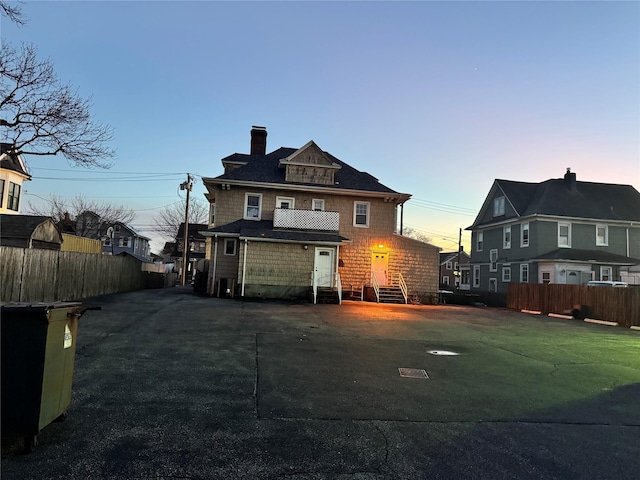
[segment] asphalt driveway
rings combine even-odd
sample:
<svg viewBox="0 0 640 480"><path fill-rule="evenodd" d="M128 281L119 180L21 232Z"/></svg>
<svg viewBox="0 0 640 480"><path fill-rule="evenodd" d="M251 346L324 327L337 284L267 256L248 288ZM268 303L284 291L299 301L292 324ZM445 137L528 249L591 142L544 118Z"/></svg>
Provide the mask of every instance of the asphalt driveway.
<svg viewBox="0 0 640 480"><path fill-rule="evenodd" d="M12 442L4 440L1 466L2 479L69 479L112 478L161 479L500 479L525 478L548 479L636 479L640 471L640 332L625 329L487 308L445 306L381 305L346 301L342 306L256 302L200 297L181 287L106 296L84 302L103 307L84 314L79 325L72 406L67 421L46 426L33 453L22 456Z"/></svg>

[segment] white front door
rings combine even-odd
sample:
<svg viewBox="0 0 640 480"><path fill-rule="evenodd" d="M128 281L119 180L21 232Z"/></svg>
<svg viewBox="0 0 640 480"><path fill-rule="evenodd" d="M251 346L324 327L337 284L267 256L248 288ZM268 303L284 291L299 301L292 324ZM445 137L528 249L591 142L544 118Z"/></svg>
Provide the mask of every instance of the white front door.
<svg viewBox="0 0 640 480"><path fill-rule="evenodd" d="M330 248L325 248L317 247L315 251L315 258L314 273L318 287L331 287L332 283L334 264L334 250Z"/></svg>
<svg viewBox="0 0 640 480"><path fill-rule="evenodd" d="M384 253L374 253L372 256L371 268L372 276L375 275L377 281L379 286L386 286L388 282L387 280L388 260L388 254Z"/></svg>

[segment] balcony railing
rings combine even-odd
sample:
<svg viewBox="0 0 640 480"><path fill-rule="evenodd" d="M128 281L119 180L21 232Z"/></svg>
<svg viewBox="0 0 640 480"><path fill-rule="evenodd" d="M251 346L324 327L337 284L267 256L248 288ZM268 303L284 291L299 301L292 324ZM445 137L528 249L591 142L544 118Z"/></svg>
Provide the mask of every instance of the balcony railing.
<svg viewBox="0 0 640 480"><path fill-rule="evenodd" d="M321 211L290 209L284 209L276 208L274 211L274 228L281 228L301 230L339 231L339 212Z"/></svg>

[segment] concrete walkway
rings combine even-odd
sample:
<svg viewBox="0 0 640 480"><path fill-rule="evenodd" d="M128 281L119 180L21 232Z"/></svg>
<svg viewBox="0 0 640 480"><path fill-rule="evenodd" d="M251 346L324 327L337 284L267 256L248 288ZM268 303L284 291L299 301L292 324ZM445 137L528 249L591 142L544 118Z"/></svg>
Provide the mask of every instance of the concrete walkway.
<svg viewBox="0 0 640 480"><path fill-rule="evenodd" d="M89 311L80 319L72 404L67 422L52 424L41 431L37 448L29 455L20 455L9 441L2 446L1 479L378 479L634 479L640 476L640 332L496 309L449 306L380 305L347 301L342 306L256 302L200 297L181 287L106 296L83 302L102 306L101 311ZM399 369L419 377L401 377Z"/></svg>

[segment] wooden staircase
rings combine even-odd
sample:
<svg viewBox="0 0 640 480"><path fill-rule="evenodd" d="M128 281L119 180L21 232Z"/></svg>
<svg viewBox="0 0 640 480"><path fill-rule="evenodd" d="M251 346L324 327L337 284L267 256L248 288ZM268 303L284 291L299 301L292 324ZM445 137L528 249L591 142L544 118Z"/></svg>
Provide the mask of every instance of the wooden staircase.
<svg viewBox="0 0 640 480"><path fill-rule="evenodd" d="M404 296L400 287L388 286L379 286L379 303L406 304Z"/></svg>

